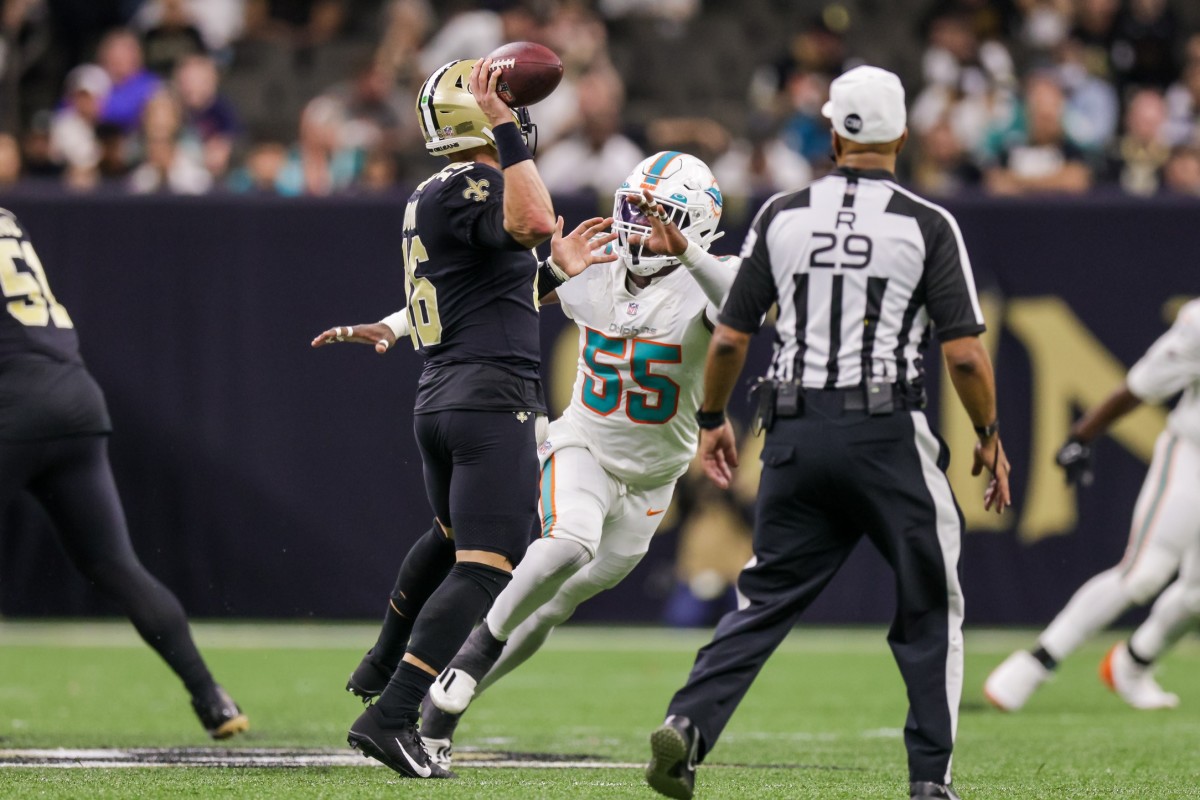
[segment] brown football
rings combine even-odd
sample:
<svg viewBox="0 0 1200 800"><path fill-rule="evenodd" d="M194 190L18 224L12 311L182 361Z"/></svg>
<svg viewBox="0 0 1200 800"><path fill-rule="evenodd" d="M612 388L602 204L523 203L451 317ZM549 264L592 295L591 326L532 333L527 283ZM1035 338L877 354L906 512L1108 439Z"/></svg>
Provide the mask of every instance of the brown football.
<svg viewBox="0 0 1200 800"><path fill-rule="evenodd" d="M502 45L486 57L492 59L491 69L501 71L497 92L507 105L514 107L528 106L545 99L560 83L563 73L563 64L557 55L547 47L533 42L521 41Z"/></svg>

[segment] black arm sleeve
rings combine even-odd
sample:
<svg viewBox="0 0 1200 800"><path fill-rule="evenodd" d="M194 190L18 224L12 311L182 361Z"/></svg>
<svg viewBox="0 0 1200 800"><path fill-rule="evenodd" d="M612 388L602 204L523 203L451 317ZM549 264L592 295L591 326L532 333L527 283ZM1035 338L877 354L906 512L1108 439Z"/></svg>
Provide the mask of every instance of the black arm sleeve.
<svg viewBox="0 0 1200 800"><path fill-rule="evenodd" d="M736 277L718 317L720 323L743 333L756 333L761 326L763 318L777 299L777 288L771 268L766 241L766 229L774 215L767 212L769 206L764 206L751 226L742 250L742 261Z"/></svg>
<svg viewBox="0 0 1200 800"><path fill-rule="evenodd" d="M927 234L925 269L923 277L926 306L938 337L942 341L983 333L986 329L975 295L974 277L961 235L952 219L939 213Z"/></svg>
<svg viewBox="0 0 1200 800"><path fill-rule="evenodd" d="M503 177L498 171L478 166L470 170L456 175L441 189L441 205L446 215L449 229L455 237L474 248L513 251L530 249L514 239L504 227L503 195L504 191Z"/></svg>

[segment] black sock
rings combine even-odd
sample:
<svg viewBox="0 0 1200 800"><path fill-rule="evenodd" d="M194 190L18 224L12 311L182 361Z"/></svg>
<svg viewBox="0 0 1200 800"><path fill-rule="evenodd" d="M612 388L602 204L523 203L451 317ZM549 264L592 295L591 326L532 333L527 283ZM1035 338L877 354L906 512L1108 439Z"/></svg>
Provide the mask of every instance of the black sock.
<svg viewBox="0 0 1200 800"><path fill-rule="evenodd" d="M391 679L387 688L376 705L380 714L387 723L415 723L419 716L419 707L434 680L435 676L412 664L402 661Z"/></svg>
<svg viewBox="0 0 1200 800"><path fill-rule="evenodd" d="M502 655L506 642L499 640L491 633L485 620L472 632L463 646L450 662L450 666L464 671L477 681L482 679Z"/></svg>
<svg viewBox="0 0 1200 800"><path fill-rule="evenodd" d="M399 663L407 647L414 623L424 604L441 583L455 563L455 549L453 541L446 538L436 520L433 525L409 550L402 564L389 601L380 635L373 649L374 658L393 671Z"/></svg>
<svg viewBox="0 0 1200 800"><path fill-rule="evenodd" d="M1128 653L1134 662L1143 667L1148 667L1153 664L1153 660L1144 658L1134 651L1131 642L1126 643L1126 648Z"/></svg>
<svg viewBox="0 0 1200 800"><path fill-rule="evenodd" d="M408 653L440 673L458 651L476 623L487 611L495 597L511 579L511 574L503 570L472 562L460 562L455 565L442 583L427 601L414 625ZM378 702L383 716L395 719L416 715L420 704L433 679L430 675L417 693L412 670L406 670L407 663L402 661L401 670L396 673Z"/></svg>
<svg viewBox="0 0 1200 800"><path fill-rule="evenodd" d="M1047 670L1054 671L1058 665L1058 661L1052 656L1040 645L1031 652L1034 658L1040 662Z"/></svg>

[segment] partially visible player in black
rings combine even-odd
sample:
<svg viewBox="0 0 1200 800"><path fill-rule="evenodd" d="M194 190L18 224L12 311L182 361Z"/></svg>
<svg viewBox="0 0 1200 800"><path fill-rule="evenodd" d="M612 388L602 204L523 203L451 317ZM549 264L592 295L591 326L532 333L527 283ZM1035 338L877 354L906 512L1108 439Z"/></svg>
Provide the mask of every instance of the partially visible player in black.
<svg viewBox="0 0 1200 800"><path fill-rule="evenodd" d="M72 319L50 290L45 271L23 227L12 213L0 208L0 288L6 308L0 312L0 513L26 488L50 515L65 550L77 568L104 593L117 602L145 641L169 664L191 694L193 709L211 737L222 740L248 728L248 720L227 693L215 683L193 641L185 613L177 598L148 572L134 553L107 455L107 439L111 426L103 393L83 364Z"/></svg>
<svg viewBox="0 0 1200 800"><path fill-rule="evenodd" d="M453 777L429 760L416 727L419 706L434 678L448 663L509 580L513 566L521 559L535 525L538 477L535 436L536 416L546 413L541 389L538 319L535 291L544 293L567 277L550 265L540 268L531 250L557 229L552 204L525 140L531 127L527 111L508 108L496 93L499 74L485 61L453 61L434 72L421 89L416 109L430 154L447 156L451 163L420 185L407 202L403 223L407 313L403 326L426 358L414 410L414 430L422 459L427 494L437 519L405 556L388 620L388 640L407 647L379 702L367 708L351 727L348 742L401 774L419 778ZM363 339L361 326L328 330L312 343Z"/></svg>

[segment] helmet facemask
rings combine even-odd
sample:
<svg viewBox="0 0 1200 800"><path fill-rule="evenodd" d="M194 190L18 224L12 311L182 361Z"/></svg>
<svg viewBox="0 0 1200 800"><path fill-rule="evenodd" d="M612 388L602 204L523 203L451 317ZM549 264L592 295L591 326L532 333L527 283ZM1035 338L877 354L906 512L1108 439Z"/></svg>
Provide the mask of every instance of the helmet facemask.
<svg viewBox="0 0 1200 800"><path fill-rule="evenodd" d="M629 271L641 277L648 277L665 268L680 263L676 257L656 254L645 245L653 232L648 215L638 206L643 200L640 190L618 189L615 196L612 227L618 238L613 246ZM662 206L670 222L675 224L686 235L690 220L688 206L678 200L651 193L652 198Z"/></svg>

